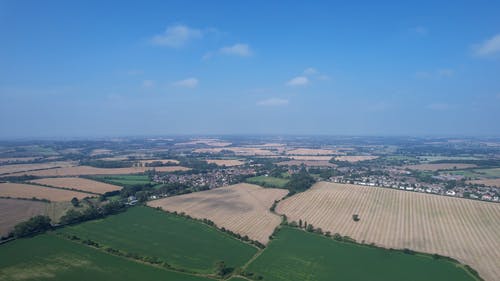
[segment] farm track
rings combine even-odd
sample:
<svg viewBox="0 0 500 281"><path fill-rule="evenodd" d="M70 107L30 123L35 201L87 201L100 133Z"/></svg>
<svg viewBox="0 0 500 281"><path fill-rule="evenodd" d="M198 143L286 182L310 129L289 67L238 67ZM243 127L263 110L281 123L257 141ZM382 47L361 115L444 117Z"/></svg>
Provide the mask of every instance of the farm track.
<svg viewBox="0 0 500 281"><path fill-rule="evenodd" d="M371 243L388 248L407 248L422 252L433 253L451 257L471 266L485 279L493 281L500 275L500 204L394 190L389 189L337 184L321 182L309 190L291 197L279 203L276 209L277 213L285 214L291 222L301 219L323 230L350 236L360 242ZM352 214L359 214L362 219L358 222L353 222Z"/></svg>

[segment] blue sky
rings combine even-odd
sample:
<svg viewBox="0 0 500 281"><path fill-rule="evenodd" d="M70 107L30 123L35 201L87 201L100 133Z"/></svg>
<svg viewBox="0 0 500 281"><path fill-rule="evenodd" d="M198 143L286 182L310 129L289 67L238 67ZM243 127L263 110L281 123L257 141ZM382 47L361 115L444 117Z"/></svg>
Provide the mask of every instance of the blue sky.
<svg viewBox="0 0 500 281"><path fill-rule="evenodd" d="M0 137L65 137L188 134L317 134L344 135L500 135L500 1L416 1L412 4L402 3L407 1L341 1L157 1L0 1Z"/></svg>

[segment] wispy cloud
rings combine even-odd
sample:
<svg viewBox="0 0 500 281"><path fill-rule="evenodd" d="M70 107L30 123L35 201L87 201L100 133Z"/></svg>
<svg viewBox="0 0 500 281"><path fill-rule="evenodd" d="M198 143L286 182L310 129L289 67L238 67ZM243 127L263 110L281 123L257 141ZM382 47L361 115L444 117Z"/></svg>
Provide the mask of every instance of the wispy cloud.
<svg viewBox="0 0 500 281"><path fill-rule="evenodd" d="M252 51L249 45L247 44L238 43L231 46L227 46L220 49L220 53L226 55L232 55L236 56L247 57L252 55Z"/></svg>
<svg viewBox="0 0 500 281"><path fill-rule="evenodd" d="M153 88L155 85L155 81L153 80L143 80L142 85L143 88Z"/></svg>
<svg viewBox="0 0 500 281"><path fill-rule="evenodd" d="M300 86L307 86L305 85L309 84L309 80L307 77L303 76L298 76L293 78L287 82L286 83L287 86L293 86L291 87Z"/></svg>
<svg viewBox="0 0 500 281"><path fill-rule="evenodd" d="M311 67L307 68L303 71L303 74L309 76L313 75L318 74L318 72L315 68Z"/></svg>
<svg viewBox="0 0 500 281"><path fill-rule="evenodd" d="M492 56L500 54L500 34L496 34L496 35L489 39L488 39L481 43L476 45L475 48L475 54L476 56L485 57Z"/></svg>
<svg viewBox="0 0 500 281"><path fill-rule="evenodd" d="M268 99L262 100L258 102L257 101L257 105L262 106L284 106L289 104L289 100L285 99L277 98L270 98Z"/></svg>
<svg viewBox="0 0 500 281"><path fill-rule="evenodd" d="M173 83L173 85L177 87L188 88L195 88L198 86L199 82L200 81L196 78L188 78L186 79L180 80Z"/></svg>
<svg viewBox="0 0 500 281"><path fill-rule="evenodd" d="M193 40L202 38L203 34L201 30L189 27L185 25L173 25L168 27L167 27L164 33L155 36L151 39L151 43L155 45L162 46L177 48L183 47L188 43Z"/></svg>

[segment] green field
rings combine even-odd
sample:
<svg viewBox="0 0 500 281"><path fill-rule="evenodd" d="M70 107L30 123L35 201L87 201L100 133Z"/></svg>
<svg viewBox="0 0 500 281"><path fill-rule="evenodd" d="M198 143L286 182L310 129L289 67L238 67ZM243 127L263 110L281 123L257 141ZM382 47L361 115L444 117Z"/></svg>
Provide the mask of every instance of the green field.
<svg viewBox="0 0 500 281"><path fill-rule="evenodd" d="M442 259L436 260L429 256L405 254L401 252L375 248L356 244L339 242L326 237L296 229L284 227L279 232L276 238L272 240L264 252L248 266L247 271L264 277L264 280L271 280L275 281L284 280L289 281L294 280L329 281L333 280L340 281L346 280L392 281L420 281L424 280L433 281L451 280L456 281L472 281L476 279L462 268L449 261Z"/></svg>
<svg viewBox="0 0 500 281"><path fill-rule="evenodd" d="M264 186L271 187L283 188L290 181L287 179L274 177L268 176L254 176L256 177L251 177L246 179L247 182L250 183Z"/></svg>
<svg viewBox="0 0 500 281"><path fill-rule="evenodd" d="M143 174L131 174L129 175L115 175L95 176L91 178L98 180L99 180L118 185L122 186L141 185L148 184L151 182L148 176Z"/></svg>
<svg viewBox="0 0 500 281"><path fill-rule="evenodd" d="M108 217L104 219L88 222L58 230L60 232L95 241L102 245L114 248L127 253L134 253L146 256L158 258L176 268L182 268L193 272L208 273L214 272L216 262L223 261L230 267L242 266L257 252L256 248L240 241L214 228L199 222L146 207L133 207L124 213Z"/></svg>
<svg viewBox="0 0 500 281"><path fill-rule="evenodd" d="M478 178L487 178L489 179L500 178L500 168L489 168L487 169L468 169L460 170L448 171L446 172L450 174L461 175L465 177Z"/></svg>
<svg viewBox="0 0 500 281"><path fill-rule="evenodd" d="M177 281L181 280L192 281L207 281L212 279L203 278L171 271L118 257L103 252L86 246L57 237L52 234L45 234L33 238L17 240L0 246L0 281L43 281L47 280L56 281L132 281L136 280L149 281L164 280Z"/></svg>

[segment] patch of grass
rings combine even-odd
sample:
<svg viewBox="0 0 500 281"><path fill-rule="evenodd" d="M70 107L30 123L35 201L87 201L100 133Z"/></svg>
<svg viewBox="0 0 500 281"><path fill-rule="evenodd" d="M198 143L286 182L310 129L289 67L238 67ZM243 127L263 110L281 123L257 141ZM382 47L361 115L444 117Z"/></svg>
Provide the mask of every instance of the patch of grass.
<svg viewBox="0 0 500 281"><path fill-rule="evenodd" d="M289 181L289 179L280 178L276 177L268 176L254 176L256 177L251 177L246 179L246 182L263 186L270 187L282 188L286 186L286 185Z"/></svg>
<svg viewBox="0 0 500 281"><path fill-rule="evenodd" d="M130 174L128 175L111 175L93 176L92 178L96 180L98 180L117 185L124 186L141 185L148 184L151 182L149 176L144 174Z"/></svg>
<svg viewBox="0 0 500 281"><path fill-rule="evenodd" d="M47 280L56 281L84 281L88 280L97 281L125 281L142 280L147 281L166 280L175 281L179 280L194 281L206 281L210 279L190 275L171 271L141 263L136 262L108 254L96 249L66 240L50 234L46 234L27 239L20 239L0 246L0 281L11 281L43 281Z"/></svg>
<svg viewBox="0 0 500 281"><path fill-rule="evenodd" d="M318 281L343 280L398 281L402 280L411 281L427 280L432 281L448 280L461 281L471 281L476 280L466 270L445 259L435 259L431 257L417 254L408 254L398 251L393 251L349 243L338 242L330 238L287 227L283 227L260 256L248 266L247 271L263 276L265 280L279 281L284 280L313 280Z"/></svg>
<svg viewBox="0 0 500 281"><path fill-rule="evenodd" d="M127 212L100 220L92 221L58 230L63 233L76 236L82 239L89 239L106 246L128 253L135 253L140 255L158 258L176 268L180 268L199 273L214 273L217 261L224 261L227 266L232 267L242 266L246 262L257 252L256 248L240 241L214 228L199 222L146 207L131 207Z"/></svg>
<svg viewBox="0 0 500 281"><path fill-rule="evenodd" d="M447 173L458 175L461 175L465 177L476 178L485 178L489 179L500 178L500 168L489 168L487 169L467 169L461 170L447 171Z"/></svg>

